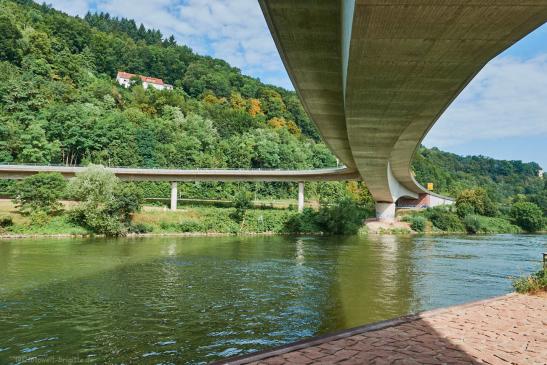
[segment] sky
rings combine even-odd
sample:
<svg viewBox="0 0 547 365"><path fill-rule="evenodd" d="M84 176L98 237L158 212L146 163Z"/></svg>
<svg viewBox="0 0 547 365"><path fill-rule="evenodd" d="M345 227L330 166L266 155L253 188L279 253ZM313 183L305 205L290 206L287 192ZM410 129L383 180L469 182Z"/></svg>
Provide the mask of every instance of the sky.
<svg viewBox="0 0 547 365"><path fill-rule="evenodd" d="M426 137L423 143L428 147L436 146L443 150L464 155L483 155L501 159L535 161L547 170L547 23L491 61L471 82L444 113ZM173 34L179 43L189 45L195 52L223 59L242 70L244 74L259 78L264 82L293 89L265 22L257 0L45 0L48 4L71 15L84 15L88 11L107 12L114 16L130 18L151 28L160 29L165 36Z"/></svg>

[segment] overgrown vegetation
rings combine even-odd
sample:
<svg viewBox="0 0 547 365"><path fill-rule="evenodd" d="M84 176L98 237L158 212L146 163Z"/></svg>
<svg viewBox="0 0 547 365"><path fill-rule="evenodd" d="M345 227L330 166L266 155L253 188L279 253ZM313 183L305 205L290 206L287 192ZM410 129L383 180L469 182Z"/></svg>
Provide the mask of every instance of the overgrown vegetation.
<svg viewBox="0 0 547 365"><path fill-rule="evenodd" d="M547 271L543 270L539 270L539 271L528 276L514 279L512 283L513 287L517 292L522 293L528 293L532 294L541 291L547 291Z"/></svg>
<svg viewBox="0 0 547 365"><path fill-rule="evenodd" d="M543 211L544 215L547 215L547 180L539 176L540 166L536 163L524 163L520 161L511 161L497 160L482 156L468 156L464 157L441 151L436 148L429 149L421 147L415 157L413 164L413 169L416 174L416 179L423 184L430 182L434 182L434 191L449 196L458 197L463 191L480 187L487 193L488 197L494 204L494 208L502 210L515 202L523 199L537 204ZM476 214L491 215L488 211L491 206L480 207ZM479 211L485 208L487 211Z"/></svg>
<svg viewBox="0 0 547 365"><path fill-rule="evenodd" d="M509 212L497 208L484 189L466 189L457 197L456 202L453 206L441 206L411 213L405 216L404 220L410 223L412 230L419 232L427 232L429 225L432 232L466 232L472 234L517 233L521 231L533 232L545 229L545 219L541 210L538 206L530 202L515 202Z"/></svg>
<svg viewBox="0 0 547 365"><path fill-rule="evenodd" d="M362 226L364 219L373 215L373 211L359 205L353 200L346 198L336 204L328 205L322 205L318 211L310 209L306 209L300 214L294 215L285 225L286 231L299 233L314 232L322 232L335 235L348 234L356 234Z"/></svg>

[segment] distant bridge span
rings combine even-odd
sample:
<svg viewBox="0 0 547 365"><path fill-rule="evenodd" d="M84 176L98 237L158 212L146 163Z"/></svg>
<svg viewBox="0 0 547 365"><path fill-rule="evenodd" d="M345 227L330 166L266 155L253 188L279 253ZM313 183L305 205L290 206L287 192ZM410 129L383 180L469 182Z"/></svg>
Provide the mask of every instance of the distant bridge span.
<svg viewBox="0 0 547 365"><path fill-rule="evenodd" d="M228 169L200 169L194 170L172 169L154 169L119 167L110 167L106 170L112 171L119 179L127 181L166 181L171 182L171 209L176 211L178 194L177 182L194 181L223 181L227 182L246 181L291 182L299 182L298 203L298 210L302 212L304 205L304 181L337 181L360 180L360 176L355 170L351 170L344 167L306 170L275 170L253 169L248 170ZM86 167L76 166L25 165L0 165L0 179L21 179L38 173L55 172L62 174L66 178L72 178L79 172L83 171Z"/></svg>
<svg viewBox="0 0 547 365"><path fill-rule="evenodd" d="M120 167L106 167L122 180L133 181L166 181L170 182L199 181L254 181L287 182L328 181L360 180L360 176L355 170L351 170L344 167L306 170L233 169L196 169L192 170L178 169L159 169ZM40 172L57 172L68 178L73 177L79 172L83 171L86 167L75 166L31 165L0 165L0 179L21 179Z"/></svg>
<svg viewBox="0 0 547 365"><path fill-rule="evenodd" d="M359 172L377 203L377 217L392 218L395 212L395 202L402 197L417 198L419 194L430 193L416 181L411 170L411 162L416 150L427 133L444 111L487 62L547 21L547 0L298 0L258 0L285 66L304 107L332 152L349 168Z"/></svg>

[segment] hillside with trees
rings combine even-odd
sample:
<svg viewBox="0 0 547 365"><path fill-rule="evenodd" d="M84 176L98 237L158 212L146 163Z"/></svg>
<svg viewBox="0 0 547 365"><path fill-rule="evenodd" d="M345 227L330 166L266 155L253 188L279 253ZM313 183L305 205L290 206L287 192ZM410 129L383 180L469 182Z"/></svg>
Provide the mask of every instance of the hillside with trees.
<svg viewBox="0 0 547 365"><path fill-rule="evenodd" d="M180 168L266 168L293 169L336 167L336 159L322 142L313 124L307 116L295 92L262 83L259 79L247 76L224 61L196 54L186 46L177 44L174 38L136 24L133 20L115 18L107 14L88 14L83 18L73 17L30 0L0 0L0 148L0 163L18 163L125 166ZM528 199L535 201L546 211L546 184L538 175L539 165L514 161L499 161L482 157L462 157L433 149L420 148L414 163L417 178L421 183L434 182L436 191L454 196L468 188L483 187L496 204ZM188 183L180 188L182 195L194 198L227 198L243 188L250 190L257 196L294 197L295 184L283 183L232 184L226 183ZM172 91L145 90L138 85L125 89L114 81L118 70L160 78L176 87ZM350 192L366 196L364 184L326 183L310 183L307 192L309 197L338 198ZM168 196L168 184L145 183L145 196ZM0 182L0 191L6 191L6 182Z"/></svg>

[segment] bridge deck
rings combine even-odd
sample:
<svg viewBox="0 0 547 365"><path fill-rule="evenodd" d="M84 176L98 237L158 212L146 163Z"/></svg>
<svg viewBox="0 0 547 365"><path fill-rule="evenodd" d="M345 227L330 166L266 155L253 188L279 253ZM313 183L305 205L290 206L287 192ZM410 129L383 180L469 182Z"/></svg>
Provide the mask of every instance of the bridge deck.
<svg viewBox="0 0 547 365"><path fill-rule="evenodd" d="M109 169L121 179L131 181L168 181L172 182L181 181L279 181L288 182L311 181L326 181L359 180L361 176L353 170L345 168L335 168L304 170L264 170L210 169L193 170L171 169L154 169L113 167ZM21 179L40 172L57 172L68 178L85 169L85 167L63 166L13 165L0 165L0 179Z"/></svg>

